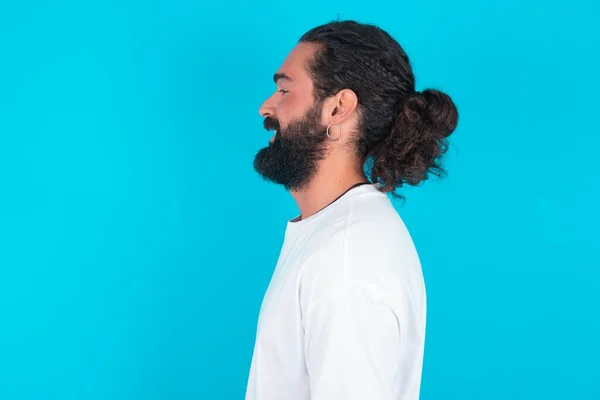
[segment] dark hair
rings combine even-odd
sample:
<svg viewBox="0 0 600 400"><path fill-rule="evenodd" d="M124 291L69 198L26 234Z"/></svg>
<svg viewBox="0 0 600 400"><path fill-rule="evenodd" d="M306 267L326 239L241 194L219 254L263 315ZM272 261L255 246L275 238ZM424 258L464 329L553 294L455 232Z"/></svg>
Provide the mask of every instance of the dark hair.
<svg viewBox="0 0 600 400"><path fill-rule="evenodd" d="M358 110L360 118L356 140L356 149L359 159L366 163L367 172L372 182L381 184L383 192L391 192L397 197L402 197L394 191L406 183L414 186L427 179L431 173L439 177L445 174L440 161L448 146L447 137L455 130L458 119L458 110L449 96L437 90L431 89L415 92L415 80L408 57L400 45L388 33L377 26L350 21L335 21L312 29L300 37L300 41L319 45L308 68L314 82L316 100L320 101L346 88L353 90L358 98Z"/></svg>

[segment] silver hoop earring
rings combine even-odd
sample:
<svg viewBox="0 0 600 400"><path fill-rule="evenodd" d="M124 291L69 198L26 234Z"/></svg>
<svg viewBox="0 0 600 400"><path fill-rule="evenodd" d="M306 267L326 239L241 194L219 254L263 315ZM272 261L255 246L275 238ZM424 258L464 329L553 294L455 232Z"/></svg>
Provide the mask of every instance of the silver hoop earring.
<svg viewBox="0 0 600 400"><path fill-rule="evenodd" d="M330 141L336 142L337 141L341 138L342 134L342 130L341 125L335 125L340 127L340 133L338 137L336 138L331 138L330 133L330 128L333 124L334 123L330 123L327 128L326 133L326 134Z"/></svg>

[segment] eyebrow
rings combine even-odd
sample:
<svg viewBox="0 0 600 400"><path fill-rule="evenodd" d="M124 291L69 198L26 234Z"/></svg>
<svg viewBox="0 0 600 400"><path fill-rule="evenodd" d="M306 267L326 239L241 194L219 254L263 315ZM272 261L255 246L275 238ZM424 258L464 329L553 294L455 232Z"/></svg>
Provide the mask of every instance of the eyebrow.
<svg viewBox="0 0 600 400"><path fill-rule="evenodd" d="M278 83L279 80L282 79L290 81L293 81L289 76L284 73L276 73L275 75L274 73L273 79L275 83Z"/></svg>

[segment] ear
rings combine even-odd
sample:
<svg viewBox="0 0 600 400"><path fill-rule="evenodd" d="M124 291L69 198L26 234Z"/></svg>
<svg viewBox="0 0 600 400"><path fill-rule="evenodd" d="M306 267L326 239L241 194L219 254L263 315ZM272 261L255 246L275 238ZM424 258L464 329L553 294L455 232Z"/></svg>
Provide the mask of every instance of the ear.
<svg viewBox="0 0 600 400"><path fill-rule="evenodd" d="M347 120L355 111L358 105L358 99L354 91L347 89L343 89L334 96L327 100L324 105L323 115L324 123L328 124L331 123L338 125Z"/></svg>

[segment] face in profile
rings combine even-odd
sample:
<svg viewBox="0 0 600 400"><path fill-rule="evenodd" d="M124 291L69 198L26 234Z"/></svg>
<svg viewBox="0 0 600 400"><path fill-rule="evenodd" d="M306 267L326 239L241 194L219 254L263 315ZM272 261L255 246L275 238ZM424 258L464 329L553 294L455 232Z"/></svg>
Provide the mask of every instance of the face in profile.
<svg viewBox="0 0 600 400"><path fill-rule="evenodd" d="M268 145L257 153L254 162L254 168L264 179L283 186L288 190L299 190L308 184L316 172L319 161L325 157L326 128L321 121L322 102L315 101L312 81L307 72L307 63L313 55L314 47L309 44L299 44L290 53L274 78L277 88L276 92L261 105L260 112L264 119L264 128L274 133Z"/></svg>

